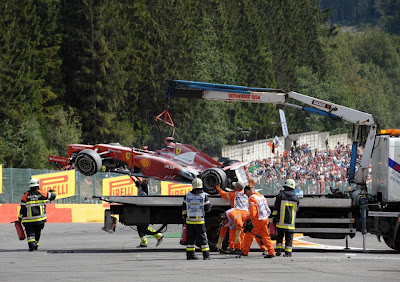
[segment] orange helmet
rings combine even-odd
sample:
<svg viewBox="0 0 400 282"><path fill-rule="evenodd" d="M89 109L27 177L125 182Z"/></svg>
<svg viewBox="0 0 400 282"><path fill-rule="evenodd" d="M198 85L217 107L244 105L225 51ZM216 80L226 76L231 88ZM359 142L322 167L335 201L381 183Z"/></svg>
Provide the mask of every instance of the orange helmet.
<svg viewBox="0 0 400 282"><path fill-rule="evenodd" d="M167 142L174 142L174 138L172 137L166 137L165 140Z"/></svg>

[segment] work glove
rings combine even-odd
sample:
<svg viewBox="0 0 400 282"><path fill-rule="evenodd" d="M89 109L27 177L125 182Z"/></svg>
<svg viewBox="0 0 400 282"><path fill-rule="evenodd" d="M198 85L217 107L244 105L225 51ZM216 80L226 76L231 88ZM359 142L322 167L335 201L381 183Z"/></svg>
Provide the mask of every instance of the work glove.
<svg viewBox="0 0 400 282"><path fill-rule="evenodd" d="M240 242L240 238L241 230L236 230L235 239L235 244L238 244Z"/></svg>
<svg viewBox="0 0 400 282"><path fill-rule="evenodd" d="M215 187L218 191L219 190L222 188L220 188L220 184L216 184Z"/></svg>
<svg viewBox="0 0 400 282"><path fill-rule="evenodd" d="M216 247L219 251L220 250L222 249L222 245L224 238L223 237L219 237L218 242L216 245Z"/></svg>
<svg viewBox="0 0 400 282"><path fill-rule="evenodd" d="M251 219L248 219L246 222L245 226L244 224L244 233L251 232L252 228L253 230L253 225L251 221Z"/></svg>

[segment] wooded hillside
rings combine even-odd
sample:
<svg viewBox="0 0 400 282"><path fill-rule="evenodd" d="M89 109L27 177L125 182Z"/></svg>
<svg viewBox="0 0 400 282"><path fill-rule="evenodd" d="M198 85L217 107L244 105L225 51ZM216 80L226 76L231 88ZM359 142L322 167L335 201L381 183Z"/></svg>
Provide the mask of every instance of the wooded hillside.
<svg viewBox="0 0 400 282"><path fill-rule="evenodd" d="M377 27L367 27L355 29L332 27L328 21L330 14L320 8L319 1L309 0L207 0L203 1L185 0L78 0L2 0L0 4L0 162L6 167L20 167L45 168L49 154L66 155L66 144L81 142L92 144L96 143L119 142L126 146L159 148L163 138L171 133L171 128L155 122L153 118L165 110L164 85L167 79L179 79L259 87L274 87L303 93L371 113L383 127L400 127L400 121L397 113L400 90L400 47L399 37ZM278 110L272 105L212 102L180 99L169 100L169 110L177 127L175 138L180 142L189 143L211 155L219 155L223 145L236 143L241 139L255 140L273 136L281 133ZM329 121L290 109L285 109L290 133L317 130L349 131L350 126ZM240 128L252 129L245 137Z"/></svg>

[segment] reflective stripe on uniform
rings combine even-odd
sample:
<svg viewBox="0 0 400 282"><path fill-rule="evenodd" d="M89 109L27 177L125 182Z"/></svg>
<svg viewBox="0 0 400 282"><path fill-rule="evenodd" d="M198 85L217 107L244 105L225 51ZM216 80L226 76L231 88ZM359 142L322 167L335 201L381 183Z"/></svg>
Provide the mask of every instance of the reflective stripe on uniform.
<svg viewBox="0 0 400 282"><path fill-rule="evenodd" d="M199 221L195 221L187 219L186 222L188 224L203 224L206 222L203 220Z"/></svg>
<svg viewBox="0 0 400 282"><path fill-rule="evenodd" d="M44 203L34 203L32 204L26 204L26 206L31 207L41 206L45 206Z"/></svg>
<svg viewBox="0 0 400 282"><path fill-rule="evenodd" d="M284 229L293 230L296 228L293 226L289 226L285 224L276 224L276 227L279 228Z"/></svg>
<svg viewBox="0 0 400 282"><path fill-rule="evenodd" d="M35 222L42 221L46 219L47 219L45 211L45 202L47 202L47 200L38 200L34 201L30 201L25 203L25 205L27 209L27 215L26 217L22 217L22 223L31 222ZM36 208L34 207L39 208L39 215L33 216L33 213L32 208Z"/></svg>
<svg viewBox="0 0 400 282"><path fill-rule="evenodd" d="M297 203L296 202L288 201L282 201L281 203L280 212L280 216L279 221L276 225L277 228L287 229L290 230L294 230L295 228L294 224L296 212ZM290 223L285 223L285 215L286 209L288 206L291 210L291 218Z"/></svg>
<svg viewBox="0 0 400 282"><path fill-rule="evenodd" d="M141 241L141 242L143 245L147 245L148 241L146 237L144 236L145 237L140 237Z"/></svg>
<svg viewBox="0 0 400 282"><path fill-rule="evenodd" d="M46 218L46 214L42 214L42 215L33 216L29 217L30 216L24 217L22 217L22 220L29 220L33 219L33 220Z"/></svg>
<svg viewBox="0 0 400 282"><path fill-rule="evenodd" d="M207 248L202 248L201 250L202 252L207 251L209 251L209 247L205 247Z"/></svg>
<svg viewBox="0 0 400 282"><path fill-rule="evenodd" d="M195 248L193 247L187 247L186 250L189 251L195 251Z"/></svg>
<svg viewBox="0 0 400 282"><path fill-rule="evenodd" d="M48 201L46 200L35 200L33 201L28 201L24 204L28 205L32 205L36 204L45 203Z"/></svg>
<svg viewBox="0 0 400 282"><path fill-rule="evenodd" d="M22 217L23 220L36 219L46 217L46 214L42 214L42 215L33 216L29 217L28 216L26 217Z"/></svg>
<svg viewBox="0 0 400 282"><path fill-rule="evenodd" d="M47 219L47 217L45 216L43 217L32 219L22 218L22 223L35 222L37 222L42 221Z"/></svg>

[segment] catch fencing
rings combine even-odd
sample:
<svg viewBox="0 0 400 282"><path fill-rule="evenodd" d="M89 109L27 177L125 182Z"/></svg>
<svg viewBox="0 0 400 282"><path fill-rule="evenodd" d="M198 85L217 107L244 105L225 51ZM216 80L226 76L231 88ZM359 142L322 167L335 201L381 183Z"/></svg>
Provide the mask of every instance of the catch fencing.
<svg viewBox="0 0 400 282"><path fill-rule="evenodd" d="M3 168L2 173L2 184L3 188L0 197L0 203L20 203L21 198L24 193L29 190L28 186L29 180L32 175L46 174L60 171L50 170L27 169L11 168ZM99 172L92 176L85 176L76 171L75 176L75 196L57 200L52 203L66 204L77 203L101 204L102 202L97 199L93 199L92 196L102 196L102 179L107 178L121 176L121 174ZM347 183L329 181L322 184L316 181L309 180L307 181L299 181L297 184L297 189L302 190L304 194L328 194L330 191L330 187L337 188L344 193L350 189ZM282 187L283 180L273 179L268 180L262 177L254 178L255 182L255 188L265 195L276 195ZM161 182L156 180L150 179L149 184L149 195L161 195Z"/></svg>
<svg viewBox="0 0 400 282"><path fill-rule="evenodd" d="M2 184L3 188L0 197L0 203L20 203L22 195L29 190L28 184L31 176L56 172L61 172L58 170L49 170L9 168L3 168L2 173ZM103 202L92 198L94 196L102 196L102 179L107 178L121 176L121 174L103 172L99 172L92 176L86 176L76 171L75 176L75 196L53 201L54 204L89 203L91 204L96 203L101 203ZM149 191L149 195L160 195L160 181L154 180L150 180Z"/></svg>

